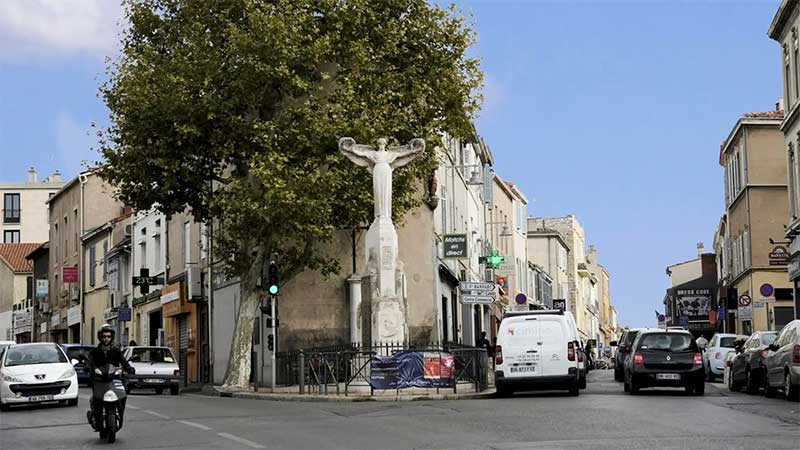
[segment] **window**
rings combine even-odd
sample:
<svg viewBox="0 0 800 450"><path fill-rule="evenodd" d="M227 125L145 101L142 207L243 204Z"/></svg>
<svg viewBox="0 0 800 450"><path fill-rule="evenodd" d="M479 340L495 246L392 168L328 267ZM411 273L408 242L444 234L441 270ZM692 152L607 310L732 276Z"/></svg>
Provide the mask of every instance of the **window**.
<svg viewBox="0 0 800 450"><path fill-rule="evenodd" d="M160 273L161 269L160 265L161 257L161 237L159 233L154 236L154 260L153 269L155 274Z"/></svg>
<svg viewBox="0 0 800 450"><path fill-rule="evenodd" d="M789 198L790 214L791 218L797 217L797 186L796 171L795 167L796 163L796 158L794 146L791 142L788 149L789 168L788 172L789 190L788 194Z"/></svg>
<svg viewBox="0 0 800 450"><path fill-rule="evenodd" d="M4 223L20 223L21 210L20 207L20 193L12 193L10 194L4 194L4 207L3 211Z"/></svg>
<svg viewBox="0 0 800 450"><path fill-rule="evenodd" d="M103 282L107 282L107 271L108 267L107 262L108 246L108 242L104 240L103 245L103 251L102 272L102 278Z"/></svg>
<svg viewBox="0 0 800 450"><path fill-rule="evenodd" d="M79 223L78 220L78 210L76 207L73 211L73 219L74 217L73 223L76 228L75 239L74 247L74 251L77 253L79 249L79 242L80 240L78 236L78 232L77 228Z"/></svg>
<svg viewBox="0 0 800 450"><path fill-rule="evenodd" d="M191 263L191 254L190 245L191 241L190 224L189 222L185 222L184 227L184 256L185 264L188 265Z"/></svg>
<svg viewBox="0 0 800 450"><path fill-rule="evenodd" d="M4 235L3 242L6 243L21 243L20 232L19 230L6 230L5 232L4 230Z"/></svg>
<svg viewBox="0 0 800 450"><path fill-rule="evenodd" d="M95 286L96 282L96 247L93 243L89 249L89 263L88 267L89 271L89 283L91 287Z"/></svg>
<svg viewBox="0 0 800 450"><path fill-rule="evenodd" d="M790 110L794 103L791 88L790 89L791 83L791 79L790 58L788 46L784 45L783 49L784 57L784 88L786 95L785 95L787 102L787 111Z"/></svg>
<svg viewBox="0 0 800 450"><path fill-rule="evenodd" d="M798 33L796 28L792 29L793 48L794 72L794 90L795 94L800 93L800 81L798 78L800 75L798 69L798 64L800 64L800 61L798 57Z"/></svg>

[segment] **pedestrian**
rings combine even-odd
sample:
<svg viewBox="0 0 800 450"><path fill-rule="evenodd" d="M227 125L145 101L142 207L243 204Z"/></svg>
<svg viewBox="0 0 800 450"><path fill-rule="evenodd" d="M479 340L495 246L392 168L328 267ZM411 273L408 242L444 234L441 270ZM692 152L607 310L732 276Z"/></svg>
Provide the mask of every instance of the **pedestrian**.
<svg viewBox="0 0 800 450"><path fill-rule="evenodd" d="M131 347L137 346L137 344L135 340L131 339L128 346Z"/></svg>
<svg viewBox="0 0 800 450"><path fill-rule="evenodd" d="M476 343L476 347L478 347L486 349L487 355L491 357L493 353L491 345L489 341L486 337L486 332L482 330L480 338L478 339Z"/></svg>

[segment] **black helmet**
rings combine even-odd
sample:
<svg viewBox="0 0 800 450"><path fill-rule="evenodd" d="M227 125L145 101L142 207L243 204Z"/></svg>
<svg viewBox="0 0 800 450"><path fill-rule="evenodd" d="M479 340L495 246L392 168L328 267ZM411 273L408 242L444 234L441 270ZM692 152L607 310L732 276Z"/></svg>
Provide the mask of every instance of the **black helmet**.
<svg viewBox="0 0 800 450"><path fill-rule="evenodd" d="M105 324L101 325L97 332L97 335L98 341L102 342L102 334L105 332L110 332L112 337L111 339L113 343L115 336L115 331L113 327L109 324L105 323Z"/></svg>

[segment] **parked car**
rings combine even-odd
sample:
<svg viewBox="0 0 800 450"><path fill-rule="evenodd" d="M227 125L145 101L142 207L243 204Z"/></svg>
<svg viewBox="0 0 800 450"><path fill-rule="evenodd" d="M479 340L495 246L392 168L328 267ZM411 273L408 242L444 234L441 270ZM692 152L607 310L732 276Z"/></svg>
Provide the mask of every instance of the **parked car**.
<svg viewBox="0 0 800 450"><path fill-rule="evenodd" d="M641 331L647 330L650 328L632 328L624 330L619 340L620 341L613 341L609 344L612 346L617 346L617 352L614 358L614 377L615 381L624 382L624 374L625 362L631 351L631 347L635 339Z"/></svg>
<svg viewBox="0 0 800 450"><path fill-rule="evenodd" d="M176 359L171 349L167 347L135 346L126 348L122 353L125 358L135 370L135 374L127 376L126 385L128 393L134 389L154 389L157 394L161 394L164 389L168 389L172 395L178 395L180 387L180 369Z"/></svg>
<svg viewBox="0 0 800 450"><path fill-rule="evenodd" d="M71 360L73 359L77 360L77 364L73 365L77 374L79 384L88 384L90 378L87 366L89 352L95 347L82 344L60 344L67 356Z"/></svg>
<svg viewBox="0 0 800 450"><path fill-rule="evenodd" d="M508 395L516 391L566 389L573 396L579 395L578 338L564 312L560 310L535 310L537 311L510 312L503 318L498 333L495 355L495 383L499 395Z"/></svg>
<svg viewBox="0 0 800 450"><path fill-rule="evenodd" d="M587 386L586 377L589 369L586 366L586 357L583 350L583 344L580 340L581 344L576 347L578 364L579 374L579 388L584 390ZM564 315L566 317L570 327L575 336L579 335L576 323L574 317L571 312L565 310Z"/></svg>
<svg viewBox="0 0 800 450"><path fill-rule="evenodd" d="M704 365L706 373L706 380L710 382L723 375L726 357L729 352L734 351L735 343L737 339L746 340L747 336L725 333L716 333L708 343L703 354Z"/></svg>
<svg viewBox="0 0 800 450"><path fill-rule="evenodd" d="M764 359L769 350L768 347L776 338L778 332L770 331L760 331L752 334L741 346L736 348L736 352L731 361L730 368L730 375L727 381L730 391L737 391L745 386L747 393L753 394L758 393L759 389L764 385L764 380L765 368Z"/></svg>
<svg viewBox="0 0 800 450"><path fill-rule="evenodd" d="M767 375L765 379L765 395L769 397L774 396L778 389L782 390L787 399L800 402L800 319L797 319L784 326L773 342L769 346L764 361Z"/></svg>
<svg viewBox="0 0 800 450"><path fill-rule="evenodd" d="M16 344L16 342L12 340L0 340L0 355L1 357L3 352L8 346Z"/></svg>
<svg viewBox="0 0 800 450"><path fill-rule="evenodd" d="M687 393L698 395L703 395L705 390L704 375L702 356L691 333L687 331L668 330L648 331L640 332L631 347L631 356L626 360L625 371L624 391L635 395L641 388L658 387L684 387Z"/></svg>
<svg viewBox="0 0 800 450"><path fill-rule="evenodd" d="M33 343L29 344L16 344L7 347L0 358L0 410L7 411L11 405L30 404L48 402L61 402L70 406L76 406L78 402L78 386L77 375L72 364L61 347L52 343Z"/></svg>
<svg viewBox="0 0 800 450"><path fill-rule="evenodd" d="M731 384L732 379L730 375L731 373L732 360L736 357L738 350L739 352L740 345L737 344L736 351L730 352L726 356L725 365L723 373L723 384L725 384L733 391Z"/></svg>

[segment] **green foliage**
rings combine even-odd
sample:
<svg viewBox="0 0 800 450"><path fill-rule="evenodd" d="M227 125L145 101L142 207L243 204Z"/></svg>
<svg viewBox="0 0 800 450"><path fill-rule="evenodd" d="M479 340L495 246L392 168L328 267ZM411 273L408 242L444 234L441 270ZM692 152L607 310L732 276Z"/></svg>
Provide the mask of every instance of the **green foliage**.
<svg viewBox="0 0 800 450"><path fill-rule="evenodd" d="M335 231L372 221L371 176L338 153L337 138L348 135L365 144L383 136L403 143L416 136L427 139L429 151L394 175L393 212L398 219L420 203L416 188L435 166L433 147L443 129L456 136L467 136L481 99L482 76L477 61L466 55L475 37L461 16L419 0L124 0L129 29L122 36L122 57L110 64L100 92L111 112L111 127L98 131L103 158L101 176L119 188L120 200L141 210L155 205L167 215L189 209L198 220L217 220L225 232L216 236L215 252L230 262L233 273L244 274L274 251L285 278L305 269L336 272L336 262L320 252L317 243L328 241Z"/></svg>

